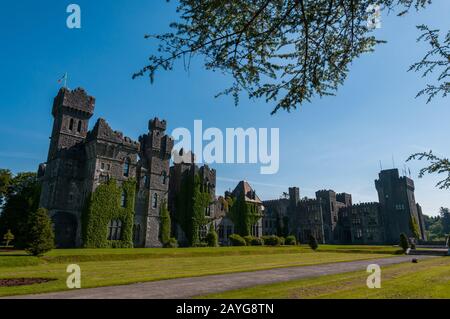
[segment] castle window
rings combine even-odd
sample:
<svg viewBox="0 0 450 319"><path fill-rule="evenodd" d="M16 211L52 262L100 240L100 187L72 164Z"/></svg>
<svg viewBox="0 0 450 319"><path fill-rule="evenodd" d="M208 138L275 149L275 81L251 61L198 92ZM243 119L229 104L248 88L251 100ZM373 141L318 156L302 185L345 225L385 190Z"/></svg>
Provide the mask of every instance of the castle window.
<svg viewBox="0 0 450 319"><path fill-rule="evenodd" d="M150 185L149 180L149 178L146 174L144 177L144 185L147 189Z"/></svg>
<svg viewBox="0 0 450 319"><path fill-rule="evenodd" d="M69 124L69 130L72 131L73 130L74 122L74 121L71 117Z"/></svg>
<svg viewBox="0 0 450 319"><path fill-rule="evenodd" d="M121 207L126 207L126 193L124 190L121 195Z"/></svg>
<svg viewBox="0 0 450 319"><path fill-rule="evenodd" d="M135 226L134 224L134 231L133 235L134 233L133 239L134 237L134 241L137 245L140 241L140 238L141 228L140 224L136 224Z"/></svg>
<svg viewBox="0 0 450 319"><path fill-rule="evenodd" d="M78 124L77 129L78 133L81 133L82 126L82 122L80 121L78 121Z"/></svg>
<svg viewBox="0 0 450 319"><path fill-rule="evenodd" d="M111 220L109 223L108 228L109 232L108 233L108 240L119 240L121 239L122 223L120 220Z"/></svg>
<svg viewBox="0 0 450 319"><path fill-rule="evenodd" d="M158 204L158 196L155 192L152 197L152 208L156 209Z"/></svg>
<svg viewBox="0 0 450 319"><path fill-rule="evenodd" d="M128 158L124 164L123 171L123 175L126 177L128 177L130 172L130 161Z"/></svg>
<svg viewBox="0 0 450 319"><path fill-rule="evenodd" d="M167 174L164 170L161 176L161 180L162 184L164 184L165 186L167 178Z"/></svg>
<svg viewBox="0 0 450 319"><path fill-rule="evenodd" d="M105 166L105 165L102 161L101 166L101 170L104 170Z"/></svg>

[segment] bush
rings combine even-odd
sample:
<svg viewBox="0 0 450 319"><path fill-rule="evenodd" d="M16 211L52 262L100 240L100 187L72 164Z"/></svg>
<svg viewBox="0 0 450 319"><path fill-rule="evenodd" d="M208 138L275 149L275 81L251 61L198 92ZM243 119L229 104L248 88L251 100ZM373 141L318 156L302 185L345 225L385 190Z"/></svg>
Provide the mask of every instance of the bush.
<svg viewBox="0 0 450 319"><path fill-rule="evenodd" d="M403 250L404 253L405 251L405 254L408 248L409 248L409 244L407 236L403 233L401 233L400 236L400 241L399 245Z"/></svg>
<svg viewBox="0 0 450 319"><path fill-rule="evenodd" d="M309 239L309 243L308 243L311 249L315 251L316 250L317 250L319 245L318 244L317 239L314 237L316 236L310 235Z"/></svg>
<svg viewBox="0 0 450 319"><path fill-rule="evenodd" d="M254 238L253 236L249 235L243 237L245 241L247 246L251 246L251 243Z"/></svg>
<svg viewBox="0 0 450 319"><path fill-rule="evenodd" d="M43 208L39 208L36 212L31 214L28 223L29 223L28 238L28 246L26 250L29 253L35 256L40 256L54 248L54 234L50 218L49 218L47 210Z"/></svg>
<svg viewBox="0 0 450 319"><path fill-rule="evenodd" d="M260 246L264 245L264 242L262 238L257 237L253 237L253 239L251 241L251 245L254 246Z"/></svg>
<svg viewBox="0 0 450 319"><path fill-rule="evenodd" d="M177 239L172 237L173 238L170 238L168 242L164 244L164 248L176 248L178 247L178 243Z"/></svg>
<svg viewBox="0 0 450 319"><path fill-rule="evenodd" d="M5 242L5 246L8 247L9 247L10 242L14 240L15 236L12 233L10 229L9 228L7 232L3 237L3 238Z"/></svg>
<svg viewBox="0 0 450 319"><path fill-rule="evenodd" d="M278 246L282 244L282 242L281 238L275 235L272 235L268 236L263 236L263 240L265 245L272 246Z"/></svg>
<svg viewBox="0 0 450 319"><path fill-rule="evenodd" d="M296 237L291 235L291 236L286 237L285 241L285 245L296 245L297 243Z"/></svg>
<svg viewBox="0 0 450 319"><path fill-rule="evenodd" d="M230 240L232 246L246 246L246 242L244 238L237 234L233 234L229 236L229 240Z"/></svg>
<svg viewBox="0 0 450 319"><path fill-rule="evenodd" d="M210 228L210 230L206 237L206 241L208 246L211 247L215 247L219 246L218 241L218 237L217 233L212 225Z"/></svg>
<svg viewBox="0 0 450 319"><path fill-rule="evenodd" d="M280 241L280 245L285 245L285 238L283 237L279 237Z"/></svg>

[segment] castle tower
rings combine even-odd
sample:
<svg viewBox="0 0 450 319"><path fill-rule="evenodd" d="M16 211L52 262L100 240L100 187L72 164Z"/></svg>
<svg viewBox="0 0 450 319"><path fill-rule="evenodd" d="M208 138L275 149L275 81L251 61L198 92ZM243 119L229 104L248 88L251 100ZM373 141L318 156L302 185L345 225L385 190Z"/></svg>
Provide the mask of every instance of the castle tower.
<svg viewBox="0 0 450 319"><path fill-rule="evenodd" d="M48 156L48 161L51 161L57 154L59 150L69 148L82 141L85 139L88 131L89 120L93 114L95 106L95 98L87 94L82 88L78 88L72 91L66 88L61 88L54 100L52 111L54 119L50 145Z"/></svg>
<svg viewBox="0 0 450 319"><path fill-rule="evenodd" d="M382 208L387 243L398 243L400 234L404 233L409 237L413 237L410 225L411 219L414 218L419 225L419 233L420 231L420 218L417 209L414 193L415 188L413 180L405 176L400 176L398 169L391 169L387 170L382 170L379 174L379 179L374 182L377 190L380 204Z"/></svg>
<svg viewBox="0 0 450 319"><path fill-rule="evenodd" d="M141 220L144 224L145 238L143 245L146 247L161 247L160 234L160 215L161 205L168 202L169 176L170 163L171 153L175 142L165 133L166 127L166 121L161 121L157 118L149 121L149 133L142 136L139 139L141 146L140 156L142 161L141 166L142 166L140 178L146 181L143 184L144 190L140 192L145 198L145 205L141 206L143 211L138 212L136 218Z"/></svg>
<svg viewBox="0 0 450 319"><path fill-rule="evenodd" d="M289 196L290 202L293 207L296 207L300 200L300 191L298 187L290 187L288 191L289 191Z"/></svg>

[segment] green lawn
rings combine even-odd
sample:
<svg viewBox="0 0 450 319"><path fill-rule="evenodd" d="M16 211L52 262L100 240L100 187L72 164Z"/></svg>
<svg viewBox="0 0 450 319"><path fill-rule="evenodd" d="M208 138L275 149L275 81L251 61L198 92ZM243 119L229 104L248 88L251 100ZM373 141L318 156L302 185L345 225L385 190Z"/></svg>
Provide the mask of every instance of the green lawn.
<svg viewBox="0 0 450 319"><path fill-rule="evenodd" d="M283 267L301 266L335 262L340 262L394 256L399 248L383 246L332 246L322 245L318 251L314 252L306 246L284 247L231 247L209 248L149 249L90 249L54 250L44 257L40 258L27 256L22 252L0 252L0 279L37 277L58 279L47 283L18 287L0 287L0 296L58 291L67 289L65 283L67 277L66 266L72 263L76 263L80 265L82 273L82 288L125 284L166 279L259 270Z"/></svg>
<svg viewBox="0 0 450 319"><path fill-rule="evenodd" d="M381 289L368 289L366 285L368 274L364 271L325 276L267 285L263 285L200 297L198 298L232 298L245 299L249 298L256 299L262 298L287 299L332 298L371 298L396 299L419 298L450 298L450 257L439 257L428 260L422 261L416 264L406 263L382 267Z"/></svg>

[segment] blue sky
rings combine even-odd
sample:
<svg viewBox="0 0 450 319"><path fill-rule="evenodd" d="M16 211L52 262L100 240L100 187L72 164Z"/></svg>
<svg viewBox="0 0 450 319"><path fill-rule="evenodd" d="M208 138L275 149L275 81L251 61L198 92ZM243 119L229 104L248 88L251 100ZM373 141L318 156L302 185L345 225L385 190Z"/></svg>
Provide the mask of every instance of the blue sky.
<svg viewBox="0 0 450 319"><path fill-rule="evenodd" d="M239 106L235 107L230 97L214 98L215 94L230 84L230 79L220 74L204 70L201 58L194 59L190 71L186 73L180 63L174 71L158 73L152 86L146 78L132 80L131 75L146 63L146 59L156 49L156 42L144 39L144 34L168 32L168 24L176 18L175 3L159 0L109 1L103 0L41 1L3 0L0 15L0 32L3 44L0 53L0 167L10 168L15 172L36 169L46 158L52 122L51 103L59 88L56 80L68 71L70 88L83 87L97 99L95 115L90 125L99 117L106 118L112 127L135 139L146 130L148 120L156 116L167 119L170 131L177 127L193 128L194 119L202 119L204 127L280 128L280 171L274 175L259 175L259 165L214 165L218 173L218 194L232 187L241 179L248 179L263 199L277 198L289 186L300 186L301 196L313 196L316 190L327 188L340 192L352 193L354 202L377 201L377 195L374 185L381 161L384 168L392 168L392 158L401 170L409 154L432 149L439 155L450 155L449 129L450 101L438 98L427 105L424 99L415 99L415 93L427 83L417 74L407 72L408 66L422 57L428 47L415 41L418 35L415 25L424 23L447 31L450 27L450 1L438 0L427 9L401 18L383 13L382 28L375 31L376 35L389 42L354 62L348 78L335 97L318 98L294 112L270 115L273 105L260 100L252 101L243 97ZM427 214L435 215L441 206L450 206L450 192L434 188L437 177L416 178L422 163L408 163L416 183L416 198ZM80 4L82 12L82 30L71 30L66 27L66 6L71 3Z"/></svg>

